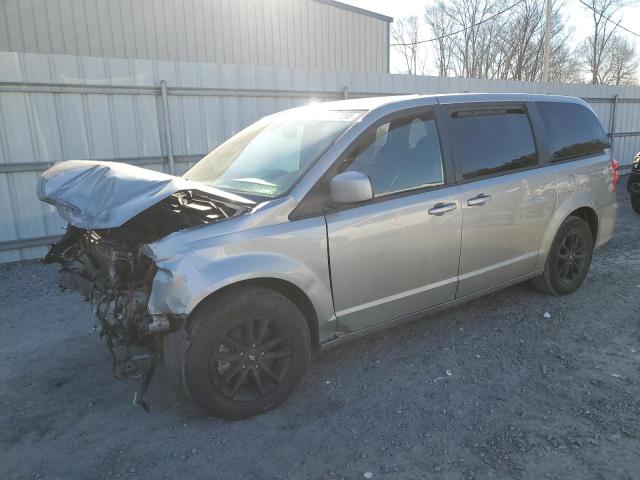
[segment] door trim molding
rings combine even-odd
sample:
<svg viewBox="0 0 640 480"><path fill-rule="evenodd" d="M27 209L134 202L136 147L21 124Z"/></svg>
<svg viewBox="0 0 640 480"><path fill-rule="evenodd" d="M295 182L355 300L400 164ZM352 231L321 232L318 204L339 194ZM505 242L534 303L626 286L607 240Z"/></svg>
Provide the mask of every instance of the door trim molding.
<svg viewBox="0 0 640 480"><path fill-rule="evenodd" d="M532 257L537 257L540 251L536 250L531 252L515 257L505 260L501 262L489 265L480 269L469 272L463 274L459 274L458 278L460 281L469 279L475 276L479 276L500 268L506 267L513 264L529 259Z"/></svg>
<svg viewBox="0 0 640 480"><path fill-rule="evenodd" d="M415 320L452 308L461 304L503 289L530 279L542 274L544 270L537 270L530 273L474 293L453 300L436 306L425 309L353 332L346 333L338 332L335 338L324 343L320 346L321 350L326 350L350 341L372 334Z"/></svg>
<svg viewBox="0 0 640 480"><path fill-rule="evenodd" d="M459 282L457 276L434 283L428 285L405 291L383 298L374 300L369 302L336 312L336 316L339 324L340 316L345 316L353 313L371 308L393 301L399 300L410 296L428 291L432 289L444 286L448 284Z"/></svg>

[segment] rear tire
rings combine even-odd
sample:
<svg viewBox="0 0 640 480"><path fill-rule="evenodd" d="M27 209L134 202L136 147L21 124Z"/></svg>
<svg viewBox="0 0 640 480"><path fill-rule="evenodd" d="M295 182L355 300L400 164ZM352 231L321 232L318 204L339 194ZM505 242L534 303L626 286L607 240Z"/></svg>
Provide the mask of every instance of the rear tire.
<svg viewBox="0 0 640 480"><path fill-rule="evenodd" d="M590 228L586 221L578 217L570 216L563 222L557 233L547 258L543 274L533 280L533 284L542 292L552 295L565 295L573 292L581 285L589 270L593 253L594 239Z"/></svg>
<svg viewBox="0 0 640 480"><path fill-rule="evenodd" d="M631 194L631 204L633 209L636 213L640 214L640 194Z"/></svg>
<svg viewBox="0 0 640 480"><path fill-rule="evenodd" d="M250 286L236 288L204 302L190 317L190 331L184 342L173 336L165 345L169 344L173 353L167 359L167 371L175 378L176 367L179 362L180 382L187 393L198 406L208 413L226 419L242 419L257 415L275 407L287 398L299 382L306 369L310 354L310 336L306 321L302 313L289 299L270 289ZM171 345L177 341L181 345Z"/></svg>

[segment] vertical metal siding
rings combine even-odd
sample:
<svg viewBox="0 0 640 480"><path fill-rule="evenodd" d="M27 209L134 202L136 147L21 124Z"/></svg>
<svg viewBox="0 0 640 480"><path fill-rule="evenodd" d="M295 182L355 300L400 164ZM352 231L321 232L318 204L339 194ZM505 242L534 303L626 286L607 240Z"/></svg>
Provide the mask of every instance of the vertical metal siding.
<svg viewBox="0 0 640 480"><path fill-rule="evenodd" d="M326 0L154 0L4 0L0 4L0 51L32 53L49 53L100 57L228 64L272 65L299 68L336 70L353 70L384 73L386 68L388 19L377 15L358 12L346 5L340 6Z"/></svg>
<svg viewBox="0 0 640 480"><path fill-rule="evenodd" d="M312 96L342 98L342 87L348 87L350 94L359 96L399 93L435 93L475 91L553 93L605 99L591 103L606 130L610 130L612 105L607 100L618 94L615 132L640 132L640 101L630 102L624 99L640 99L640 87L623 87L549 84L452 78L422 77L328 70L297 69L281 67L98 58L63 55L0 53L0 82L53 84L53 86L71 84L112 86L154 87L143 92L129 93L35 92L28 87L22 91L0 91L0 167L10 165L9 171L0 174L0 243L53 236L61 233L62 223L52 207L38 201L34 193L38 176L44 168L34 164L77 158L116 159L135 162L142 159L145 167L161 171L164 166L161 158L166 155L162 117L162 105L156 93L161 80L166 80L170 88L169 103L173 152L180 160L176 165L176 173L181 174L201 156L241 129L267 114L307 103ZM614 153L622 165L630 164L633 154L640 149L640 135L615 137ZM0 249L0 263L38 257L45 251L43 246L10 249ZM171 93L171 88L219 89L194 95ZM345 11L341 13L348 23L353 12ZM351 56L345 56L340 61L352 61Z"/></svg>

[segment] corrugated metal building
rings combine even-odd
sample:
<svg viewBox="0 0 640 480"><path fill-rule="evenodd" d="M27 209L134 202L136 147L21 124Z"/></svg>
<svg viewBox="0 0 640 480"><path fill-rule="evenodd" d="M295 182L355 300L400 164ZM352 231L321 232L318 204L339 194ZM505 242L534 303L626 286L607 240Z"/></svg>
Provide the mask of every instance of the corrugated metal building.
<svg viewBox="0 0 640 480"><path fill-rule="evenodd" d="M49 53L112 58L141 59L228 64L267 65L308 69L356 71L374 73L387 73L389 66L389 26L391 18L330 0L1 0L0 5L0 51L27 53Z"/></svg>

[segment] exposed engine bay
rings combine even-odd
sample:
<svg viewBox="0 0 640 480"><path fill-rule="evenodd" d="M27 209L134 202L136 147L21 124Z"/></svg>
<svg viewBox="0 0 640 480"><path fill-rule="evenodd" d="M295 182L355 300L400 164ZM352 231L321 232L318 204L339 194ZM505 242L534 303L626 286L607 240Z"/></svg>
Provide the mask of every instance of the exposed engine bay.
<svg viewBox="0 0 640 480"><path fill-rule="evenodd" d="M157 362L162 358L163 335L172 328L171 321L180 321L166 316L152 316L146 311L156 267L152 260L141 253L141 246L164 237L173 232L222 220L246 212L249 207L232 203L204 192L187 190L174 193L138 214L119 227L104 229L85 229L69 225L63 238L52 246L43 262L61 264L59 283L62 288L79 291L91 305L98 320L99 334L104 338L113 358L113 371L119 378L142 374L143 382L134 402L148 409L142 398L148 387Z"/></svg>

